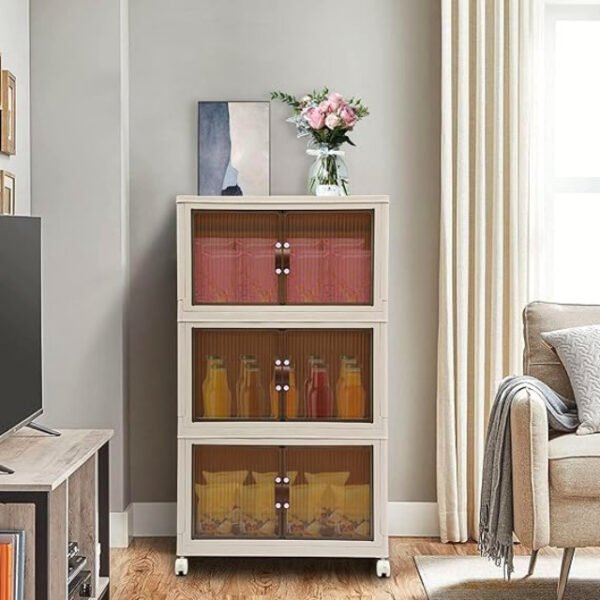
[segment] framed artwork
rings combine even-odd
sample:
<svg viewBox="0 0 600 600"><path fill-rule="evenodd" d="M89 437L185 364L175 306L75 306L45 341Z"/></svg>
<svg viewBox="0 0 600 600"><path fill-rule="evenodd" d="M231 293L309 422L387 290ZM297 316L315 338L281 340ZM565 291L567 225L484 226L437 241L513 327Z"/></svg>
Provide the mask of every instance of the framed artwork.
<svg viewBox="0 0 600 600"><path fill-rule="evenodd" d="M213 196L269 195L270 189L270 103L265 101L200 101L198 105L198 194Z"/></svg>
<svg viewBox="0 0 600 600"><path fill-rule="evenodd" d="M15 211L15 194L16 188L15 181L15 177L11 172L1 170L0 173L0 214L5 215L14 215Z"/></svg>
<svg viewBox="0 0 600 600"><path fill-rule="evenodd" d="M0 79L2 80L1 87L2 106L0 124L0 152L11 155L16 154L16 78L10 71L2 70Z"/></svg>

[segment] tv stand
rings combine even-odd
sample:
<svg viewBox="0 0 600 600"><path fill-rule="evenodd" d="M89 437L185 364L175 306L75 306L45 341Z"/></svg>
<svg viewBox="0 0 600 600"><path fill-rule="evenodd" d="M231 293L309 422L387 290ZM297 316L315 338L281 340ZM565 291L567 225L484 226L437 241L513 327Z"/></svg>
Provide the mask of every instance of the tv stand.
<svg viewBox="0 0 600 600"><path fill-rule="evenodd" d="M14 474L15 471L12 469L3 465L0 465L0 474L10 475Z"/></svg>
<svg viewBox="0 0 600 600"><path fill-rule="evenodd" d="M26 426L29 428L42 433L52 436L56 437L60 437L61 433L57 431L32 421Z"/></svg>
<svg viewBox="0 0 600 600"><path fill-rule="evenodd" d="M23 428L0 443L0 464L9 464L15 469L15 475L0 477L0 529L24 530L26 535L24 593L25 600L66 600L69 596L68 565L68 547L70 541L77 541L81 555L87 558L86 570L91 571L91 597L97 600L109 600L110 554L109 523L109 441L114 433L107 430L63 430L61 437L52 437Z"/></svg>

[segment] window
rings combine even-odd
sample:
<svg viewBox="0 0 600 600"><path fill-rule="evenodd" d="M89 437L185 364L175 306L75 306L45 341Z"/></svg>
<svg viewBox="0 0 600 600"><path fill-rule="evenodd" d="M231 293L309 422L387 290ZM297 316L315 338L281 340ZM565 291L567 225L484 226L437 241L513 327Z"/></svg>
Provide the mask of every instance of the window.
<svg viewBox="0 0 600 600"><path fill-rule="evenodd" d="M545 38L545 76L546 84L545 129L545 146L546 154L543 247L543 267L542 288L544 298L555 301L581 303L600 303L600 278L599 274L600 252L600 4L562 4L552 3L546 7Z"/></svg>

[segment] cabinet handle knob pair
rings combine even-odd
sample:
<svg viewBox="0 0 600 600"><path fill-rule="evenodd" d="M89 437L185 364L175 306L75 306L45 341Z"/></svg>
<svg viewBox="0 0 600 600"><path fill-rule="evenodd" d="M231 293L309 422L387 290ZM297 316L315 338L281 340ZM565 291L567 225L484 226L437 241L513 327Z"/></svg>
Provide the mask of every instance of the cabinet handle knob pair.
<svg viewBox="0 0 600 600"><path fill-rule="evenodd" d="M278 484L284 483L285 484L289 484L290 482L289 476L288 478L287 476L283 477L277 476L275 479L275 483Z"/></svg>
<svg viewBox="0 0 600 600"><path fill-rule="evenodd" d="M288 508L289 510L290 505L288 502L284 502L283 504L280 502L276 502L275 504L275 508L279 510L279 509L283 508L287 510Z"/></svg>

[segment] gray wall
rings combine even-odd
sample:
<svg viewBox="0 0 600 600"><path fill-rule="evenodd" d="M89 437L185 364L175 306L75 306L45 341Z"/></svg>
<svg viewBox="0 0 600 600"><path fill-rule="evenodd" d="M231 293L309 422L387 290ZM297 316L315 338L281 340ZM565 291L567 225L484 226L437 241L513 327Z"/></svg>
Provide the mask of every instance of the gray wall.
<svg viewBox="0 0 600 600"><path fill-rule="evenodd" d="M43 224L44 350L44 398L47 424L62 427L104 427L116 429L111 454L111 507L119 512L129 503L126 449L126 398L124 392L124 311L126 287L126 242L127 226L123 187L125 173L122 163L121 58L121 0L31 0L32 156L32 202L34 214L41 215Z"/></svg>
<svg viewBox="0 0 600 600"><path fill-rule="evenodd" d="M358 127L354 137L358 147L347 152L353 193L388 193L391 197L391 323L390 348L391 380L391 501L435 501L435 377L437 322L437 278L439 223L440 0L301 0L278 2L271 0L130 0L130 125L131 191L130 218L131 284L129 332L129 391L131 500L139 503L175 500L176 460L175 194L196 192L196 102L200 99L266 99L273 88L299 94L325 83L345 94L362 96L373 114ZM288 110L275 104L272 113L272 194L303 193L309 161L290 124L283 123ZM95 191L88 204L98 203L97 186L88 186Z"/></svg>
<svg viewBox="0 0 600 600"><path fill-rule="evenodd" d="M30 78L29 61L30 57L29 42L29 2L24 0L1 0L0 5L0 52L2 56L2 68L10 71L15 75L17 82L16 147L16 154L11 156L0 154L0 170L6 170L14 174L16 178L16 201L15 210L16 214L26 215L30 214L31 201L30 192Z"/></svg>

